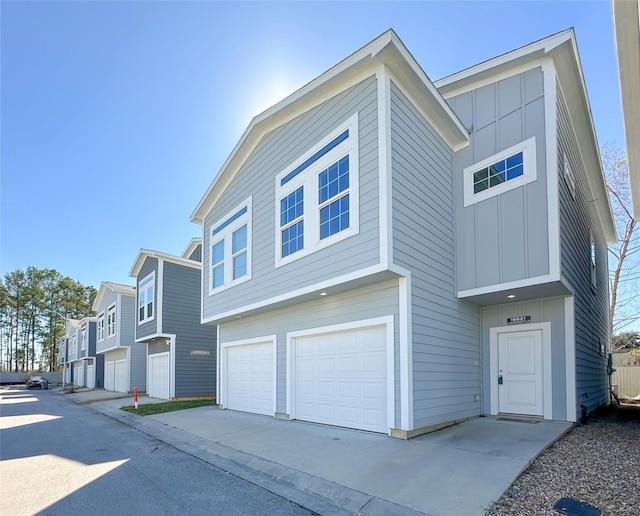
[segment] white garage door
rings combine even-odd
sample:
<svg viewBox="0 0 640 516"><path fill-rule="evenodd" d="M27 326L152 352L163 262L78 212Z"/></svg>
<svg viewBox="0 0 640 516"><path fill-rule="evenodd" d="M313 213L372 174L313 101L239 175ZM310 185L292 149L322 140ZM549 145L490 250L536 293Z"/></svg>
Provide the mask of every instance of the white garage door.
<svg viewBox="0 0 640 516"><path fill-rule="evenodd" d="M87 387L92 389L95 388L95 365L87 365L87 377L86 381Z"/></svg>
<svg viewBox="0 0 640 516"><path fill-rule="evenodd" d="M382 326L300 337L294 340L295 371L294 384L294 417L301 420L384 433L388 432L387 414L386 329Z"/></svg>
<svg viewBox="0 0 640 516"><path fill-rule="evenodd" d="M273 405L274 395L273 383L274 379L273 348L273 342L265 342L245 345L230 346L226 348L226 404L227 408L237 410L267 415L274 415Z"/></svg>
<svg viewBox="0 0 640 516"><path fill-rule="evenodd" d="M115 363L115 391L120 392L127 392L126 377L127 379L127 360L125 359L123 360L117 360Z"/></svg>
<svg viewBox="0 0 640 516"><path fill-rule="evenodd" d="M105 369L104 386L105 390L109 390L111 391L115 390L115 361L105 362Z"/></svg>
<svg viewBox="0 0 640 516"><path fill-rule="evenodd" d="M82 364L78 365L74 365L74 385L80 386L84 385L84 381L83 368Z"/></svg>
<svg viewBox="0 0 640 516"><path fill-rule="evenodd" d="M170 395L169 382L169 353L163 353L158 355L150 355L149 358L148 370L149 374L149 396L164 399L169 399Z"/></svg>

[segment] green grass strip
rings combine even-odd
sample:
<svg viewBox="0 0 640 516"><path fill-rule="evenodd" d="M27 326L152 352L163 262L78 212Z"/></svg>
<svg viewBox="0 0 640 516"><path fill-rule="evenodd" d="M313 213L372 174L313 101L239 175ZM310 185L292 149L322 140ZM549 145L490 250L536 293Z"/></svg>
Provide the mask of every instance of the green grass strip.
<svg viewBox="0 0 640 516"><path fill-rule="evenodd" d="M216 401L212 399L204 399L200 400L183 400L155 403L139 404L137 410L133 405L121 407L124 410L139 415L144 416L157 414L174 411L195 408L205 406L211 406L216 405Z"/></svg>

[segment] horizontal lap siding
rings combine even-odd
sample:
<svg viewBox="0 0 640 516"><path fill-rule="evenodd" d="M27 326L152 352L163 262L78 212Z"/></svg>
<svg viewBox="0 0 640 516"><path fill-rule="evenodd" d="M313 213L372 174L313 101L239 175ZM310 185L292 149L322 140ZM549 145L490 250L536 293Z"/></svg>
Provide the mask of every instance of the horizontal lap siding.
<svg viewBox="0 0 640 516"><path fill-rule="evenodd" d="M456 300L455 291L454 235L452 153L435 131L416 111L410 102L392 82L391 93L391 133L393 236L393 262L411 271L414 427L418 428L480 414L480 403L473 398L481 392L480 377L480 346L479 311L474 305Z"/></svg>
<svg viewBox="0 0 640 516"><path fill-rule="evenodd" d="M537 68L454 97L448 101L466 126L471 129L470 145L455 154L455 176L457 290L464 290L490 286L549 274L549 246L548 241L543 79L542 69ZM464 207L463 169L534 136L536 140L537 180L533 182L477 203Z"/></svg>
<svg viewBox="0 0 640 516"><path fill-rule="evenodd" d="M153 320L138 325L138 314L139 309L137 297L135 303L135 316L136 338L139 339L158 333L157 325L158 319L157 308L158 310L158 260L155 258L147 257L144 262L137 276L137 282L136 286L150 274L155 272L154 289L154 297L153 304L155 316Z"/></svg>
<svg viewBox="0 0 640 516"><path fill-rule="evenodd" d="M575 323L577 410L585 403L589 411L606 401L607 395L606 356L600 352L600 343L608 341L608 270L606 242L593 205L590 200L586 175L565 102L558 86L557 118L558 128L558 163L560 211L561 274L574 290ZM564 154L567 155L576 180L576 199L573 198L564 179ZM590 228L596 243L597 279L595 293L591 287L591 255Z"/></svg>
<svg viewBox="0 0 640 516"><path fill-rule="evenodd" d="M212 211L206 217L204 230L205 244L203 249L204 317L250 304L337 276L379 263L377 128L377 90L375 78L371 77L267 134L255 148ZM275 199L275 176L293 164L301 156L355 112L359 113L359 171L360 217L359 234L275 269L276 240L275 211L279 199ZM213 296L208 294L210 254L209 232L212 224L226 215L249 196L253 195L252 238L252 279ZM330 264L340 263L340 267L326 267Z"/></svg>
<svg viewBox="0 0 640 516"><path fill-rule="evenodd" d="M399 371L397 346L398 338L398 280L389 280L380 283L334 295L298 305L227 323L220 325L220 335L221 343L277 335L277 411L285 413L286 409L286 333L290 332L385 316L393 315L395 323L394 334L394 345L396 360L395 368L396 380ZM398 414L399 399L396 395L396 414ZM396 381L396 393L399 393L399 381ZM400 423L396 416L396 426Z"/></svg>
<svg viewBox="0 0 640 516"><path fill-rule="evenodd" d="M104 350L117 346L118 342L117 334L107 338L107 308L116 302L117 294L113 291L109 289L106 289L100 304L96 311L96 319L100 313L104 313L104 334L105 338L101 341L96 341L96 352L100 353ZM73 358L71 354L69 354L69 359Z"/></svg>
<svg viewBox="0 0 640 516"><path fill-rule="evenodd" d="M200 325L200 287L201 275L200 270L165 262L163 268L163 333L175 335L175 397L208 396L215 396L216 375L216 326Z"/></svg>

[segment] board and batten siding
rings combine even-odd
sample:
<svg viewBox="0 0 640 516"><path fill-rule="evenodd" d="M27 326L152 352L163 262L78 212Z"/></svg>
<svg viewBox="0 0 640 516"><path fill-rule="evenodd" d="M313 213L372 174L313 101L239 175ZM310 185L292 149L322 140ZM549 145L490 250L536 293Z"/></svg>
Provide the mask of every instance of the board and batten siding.
<svg viewBox="0 0 640 516"><path fill-rule="evenodd" d="M277 355L276 390L277 412L286 413L286 333L290 332L335 325L391 315L394 315L395 397L395 423L398 428L400 421L399 347L399 329L398 320L399 314L398 281L393 279L311 301L289 308L280 309L234 321L224 323L220 325L220 339L223 343L255 338L277 335Z"/></svg>
<svg viewBox="0 0 640 516"><path fill-rule="evenodd" d="M502 284L549 274L548 201L547 203L543 73L541 68L535 68L451 98L448 101L465 126L471 129L470 145L454 155L454 173L456 232L456 266L457 287L459 291ZM465 207L464 202L463 170L499 152L535 136L536 143L537 180L501 194Z"/></svg>
<svg viewBox="0 0 640 516"><path fill-rule="evenodd" d="M203 315L204 319L221 312L240 308L288 292L379 263L378 151L377 84L375 77L370 77L265 135L245 162L211 212L206 216L203 231ZM359 162L359 175L359 233L353 236L280 267L275 267L276 244L275 211L280 200L275 197L275 176L290 166L318 142L356 112L358 116L359 140L358 144ZM252 195L252 231L251 280L209 296L210 268L210 231L213 224L227 215Z"/></svg>
<svg viewBox="0 0 640 516"><path fill-rule="evenodd" d="M212 396L216 394L216 338L217 326L200 324L200 291L201 274L200 270L167 262L163 263L163 302L162 333L175 335L175 397Z"/></svg>
<svg viewBox="0 0 640 516"><path fill-rule="evenodd" d="M570 285L574 294L576 364L576 393L578 418L581 404L587 405L588 412L606 402L608 388L606 370L607 363L606 350L609 339L608 320L609 295L608 290L608 265L607 248L604 235L590 197L586 174L566 104L561 89L558 84L557 109L558 160L561 257L561 273L564 281ZM564 158L566 154L575 178L576 194L574 199L564 178ZM591 286L591 235L596 245L596 289ZM601 352L601 343L605 343L605 353Z"/></svg>
<svg viewBox="0 0 640 516"><path fill-rule="evenodd" d="M489 307L482 310L482 354L484 358L482 364L483 389L482 412L486 414L491 414L491 383L499 380L490 376L490 328L508 326L507 319L512 317L525 316L531 316L531 323L550 322L551 338L552 420L567 420L566 373L565 322L564 303L564 297L552 298L519 303L516 302L498 306ZM524 330L526 325L513 325L514 330Z"/></svg>
<svg viewBox="0 0 640 516"><path fill-rule="evenodd" d="M200 262L202 261L202 244L198 244L191 254L188 257L189 260Z"/></svg>
<svg viewBox="0 0 640 516"><path fill-rule="evenodd" d="M139 282L143 280L150 274L155 272L154 287L154 297L153 301L154 317L151 321L146 322L142 324L138 324L138 312L139 309L137 297L135 303L135 314L134 318L135 322L135 331L136 339L140 339L158 333L157 323L158 321L158 315L157 311L158 307L158 262L157 258L147 257L146 258L137 276L136 283L136 289L138 289Z"/></svg>
<svg viewBox="0 0 640 516"><path fill-rule="evenodd" d="M391 157L392 167L393 261L411 272L411 299L412 321L414 426L418 428L479 415L481 386L480 363L480 312L476 306L456 299L455 283L452 151L397 87L391 82Z"/></svg>

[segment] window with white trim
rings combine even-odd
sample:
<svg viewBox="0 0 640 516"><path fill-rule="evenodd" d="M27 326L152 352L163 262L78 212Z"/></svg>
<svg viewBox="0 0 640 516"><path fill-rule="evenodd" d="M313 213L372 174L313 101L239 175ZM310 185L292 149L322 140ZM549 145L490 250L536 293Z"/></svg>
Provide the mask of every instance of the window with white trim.
<svg viewBox="0 0 640 516"><path fill-rule="evenodd" d="M533 181L537 178L536 161L536 149L535 136L468 167L463 170L464 186L464 207L468 206L524 185Z"/></svg>
<svg viewBox="0 0 640 516"><path fill-rule="evenodd" d="M98 315L97 324L97 340L100 341L104 340L105 336L105 315L104 311Z"/></svg>
<svg viewBox="0 0 640 516"><path fill-rule="evenodd" d="M113 337L116 333L116 305L114 304L107 309L107 315L106 319L107 321L107 337Z"/></svg>
<svg viewBox="0 0 640 516"><path fill-rule="evenodd" d="M84 351L86 348L86 326L83 326L81 330L81 351Z"/></svg>
<svg viewBox="0 0 640 516"><path fill-rule="evenodd" d="M77 350L77 334L74 333L72 337L71 346L71 354L75 355Z"/></svg>
<svg viewBox="0 0 640 516"><path fill-rule="evenodd" d="M357 233L359 229L358 117L356 113L288 167L276 176L276 205L275 209L276 231L276 267L285 264Z"/></svg>
<svg viewBox="0 0 640 516"><path fill-rule="evenodd" d="M155 272L152 272L138 283L138 325L153 320L155 315L154 308L155 275Z"/></svg>
<svg viewBox="0 0 640 516"><path fill-rule="evenodd" d="M574 201L576 197L576 183L574 174L571 168L567 154L564 154L563 173L564 179L567 186L571 194Z"/></svg>
<svg viewBox="0 0 640 516"><path fill-rule="evenodd" d="M209 230L210 246L209 293L212 294L248 280L251 276L251 197L241 205L225 216L214 223Z"/></svg>

